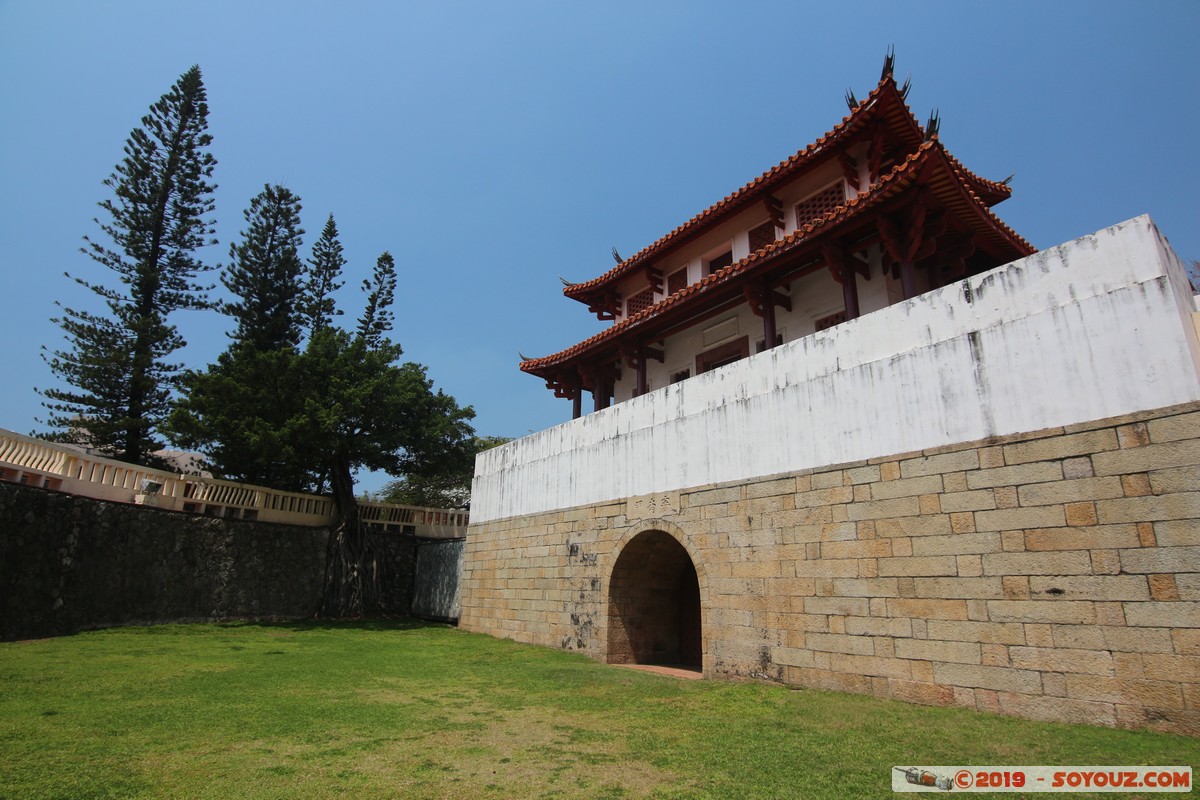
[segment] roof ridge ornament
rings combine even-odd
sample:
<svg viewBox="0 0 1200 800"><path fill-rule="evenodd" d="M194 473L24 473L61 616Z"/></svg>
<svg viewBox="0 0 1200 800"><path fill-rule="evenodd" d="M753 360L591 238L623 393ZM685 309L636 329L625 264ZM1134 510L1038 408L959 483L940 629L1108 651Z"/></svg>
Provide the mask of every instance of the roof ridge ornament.
<svg viewBox="0 0 1200 800"><path fill-rule="evenodd" d="M898 91L902 101L907 101L907 97L911 88L912 82L911 72L906 78L904 84Z"/></svg>
<svg viewBox="0 0 1200 800"><path fill-rule="evenodd" d="M845 100L849 110L852 112L858 107L859 103L854 93L852 88L847 88L845 95Z"/></svg>
<svg viewBox="0 0 1200 800"><path fill-rule="evenodd" d="M579 285L577 282L572 282L567 280L560 275L559 279L565 287L569 287Z"/></svg>
<svg viewBox="0 0 1200 800"><path fill-rule="evenodd" d="M618 265L622 264L625 260L620 254L615 246L611 247L611 253L614 260Z"/></svg>
<svg viewBox="0 0 1200 800"><path fill-rule="evenodd" d="M1006 186L1010 186L1012 181L1015 177L1015 171L1007 177L998 183Z"/></svg>
<svg viewBox="0 0 1200 800"><path fill-rule="evenodd" d="M890 45L886 53L880 78L880 83L894 76L895 54L894 45Z"/></svg>
<svg viewBox="0 0 1200 800"><path fill-rule="evenodd" d="M940 118L939 111L936 107L931 112L925 127L925 140L929 141L937 137L940 129Z"/></svg>

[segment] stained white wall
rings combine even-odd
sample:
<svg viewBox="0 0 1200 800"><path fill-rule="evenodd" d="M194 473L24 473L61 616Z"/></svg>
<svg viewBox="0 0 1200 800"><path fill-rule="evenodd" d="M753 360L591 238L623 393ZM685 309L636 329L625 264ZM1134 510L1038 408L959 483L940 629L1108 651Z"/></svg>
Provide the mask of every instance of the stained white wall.
<svg viewBox="0 0 1200 800"><path fill-rule="evenodd" d="M727 366L481 453L477 460L471 512L472 523L705 484L749 478L1096 419L1200 399L1200 345L1192 319L1194 304L1180 261L1148 217L1143 216Z"/></svg>

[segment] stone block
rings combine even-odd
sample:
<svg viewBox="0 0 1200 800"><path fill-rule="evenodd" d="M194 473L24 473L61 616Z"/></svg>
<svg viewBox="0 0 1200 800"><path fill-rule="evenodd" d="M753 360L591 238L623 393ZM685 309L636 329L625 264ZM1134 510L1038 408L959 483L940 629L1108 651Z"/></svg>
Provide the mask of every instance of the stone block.
<svg viewBox="0 0 1200 800"><path fill-rule="evenodd" d="M1103 429L1094 431L1046 438L1004 446L1004 461L1010 465L1049 461L1113 450L1118 447L1117 437L1112 429Z"/></svg>
<svg viewBox="0 0 1200 800"><path fill-rule="evenodd" d="M941 619L946 620L967 620L968 616L967 611L966 601L961 599L929 599L907 598L888 598L886 607L888 617L908 617L927 620Z"/></svg>
<svg viewBox="0 0 1200 800"><path fill-rule="evenodd" d="M1185 574L1177 574L1175 577L1176 587L1179 595L1179 599L1187 601L1200 601L1200 573L1187 573Z"/></svg>
<svg viewBox="0 0 1200 800"><path fill-rule="evenodd" d="M914 580L916 597L978 599L1000 599L1005 597L1000 578L964 577L918 577Z"/></svg>
<svg viewBox="0 0 1200 800"><path fill-rule="evenodd" d="M1128 602L1123 604L1124 616L1127 624L1131 626L1148 627L1200 628L1200 602L1179 601L1175 602L1155 602Z"/></svg>
<svg viewBox="0 0 1200 800"><path fill-rule="evenodd" d="M847 616L845 620L845 632L850 635L861 636L892 637L902 637L907 638L912 636L912 621L904 618L895 619L863 616Z"/></svg>
<svg viewBox="0 0 1200 800"><path fill-rule="evenodd" d="M872 497L876 500L883 500L934 493L939 493L943 491L942 476L938 474L889 481L881 481L871 485Z"/></svg>
<svg viewBox="0 0 1200 800"><path fill-rule="evenodd" d="M1043 673L1042 679L1043 687L1043 691L1047 696L1054 697L1067 697L1067 680L1066 676L1056 673Z"/></svg>
<svg viewBox="0 0 1200 800"><path fill-rule="evenodd" d="M939 683L957 686L990 689L991 690L1024 692L1041 694L1042 688L1039 672L1008 668L946 662L935 662L933 666L935 679Z"/></svg>
<svg viewBox="0 0 1200 800"><path fill-rule="evenodd" d="M1024 534L1024 546L1027 551L1079 550L1096 548L1109 549L1136 547L1141 545L1135 524L1119 524L1121 525L1093 526L1085 529L1071 528L1051 528L1026 530Z"/></svg>
<svg viewBox="0 0 1200 800"><path fill-rule="evenodd" d="M985 575L1077 575L1088 574L1092 571L1090 555L1087 551L1046 551L1042 552L1023 552L984 554L982 558Z"/></svg>
<svg viewBox="0 0 1200 800"><path fill-rule="evenodd" d="M1135 497L1097 501L1097 511L1100 522L1107 524L1113 523L1187 519L1200 517L1200 492L1186 492L1159 496Z"/></svg>
<svg viewBox="0 0 1200 800"><path fill-rule="evenodd" d="M869 676L911 678L911 662L907 660L883 656L841 653L830 655L830 665L832 669L844 672Z"/></svg>
<svg viewBox="0 0 1200 800"><path fill-rule="evenodd" d="M1117 724L1116 708L1113 704L1071 699L1067 698L1000 691L998 695L999 707L1002 713L1036 720L1074 723L1112 727Z"/></svg>
<svg viewBox="0 0 1200 800"><path fill-rule="evenodd" d="M966 476L966 472L952 472L942 474L943 485L945 493L957 493L967 491Z"/></svg>
<svg viewBox="0 0 1200 800"><path fill-rule="evenodd" d="M845 475L843 471L839 469L813 473L811 477L811 485L812 489L827 489L835 487L842 487L845 483Z"/></svg>
<svg viewBox="0 0 1200 800"><path fill-rule="evenodd" d="M914 556L912 557L897 557L881 559L879 563L879 573L881 577L902 576L951 576L957 574L957 565L954 556L930 556L922 557Z"/></svg>
<svg viewBox="0 0 1200 800"><path fill-rule="evenodd" d="M956 561L958 575L962 577L980 577L983 575L982 566L982 558L978 555L958 555Z"/></svg>
<svg viewBox="0 0 1200 800"><path fill-rule="evenodd" d="M914 537L951 534L950 515L940 514L875 520L875 531L877 537Z"/></svg>
<svg viewBox="0 0 1200 800"><path fill-rule="evenodd" d="M1093 477L1094 473L1090 457L1085 456L1063 460L1063 465L1062 463L1064 478L1070 480Z"/></svg>
<svg viewBox="0 0 1200 800"><path fill-rule="evenodd" d="M1092 457L1093 465L1097 475L1116 475L1151 471L1179 467L1200 465L1200 439L1187 439L1159 444L1152 444L1138 448L1098 453Z"/></svg>
<svg viewBox="0 0 1200 800"><path fill-rule="evenodd" d="M822 559L815 561L804 560L795 562L795 577L830 578L848 578L857 577L859 571L855 559Z"/></svg>
<svg viewBox="0 0 1200 800"><path fill-rule="evenodd" d="M1145 422L1136 422L1129 424L1120 426L1116 429L1119 445L1123 449L1142 447L1150 443L1150 436Z"/></svg>
<svg viewBox="0 0 1200 800"><path fill-rule="evenodd" d="M898 658L970 664L979 664L981 660L980 644L966 642L928 639L924 640L908 639L895 639L895 653Z"/></svg>
<svg viewBox="0 0 1200 800"><path fill-rule="evenodd" d="M1159 573L1193 572L1200 570L1200 546L1174 547L1161 546L1153 548L1140 548L1120 550L1121 567L1125 572L1138 574Z"/></svg>
<svg viewBox="0 0 1200 800"><path fill-rule="evenodd" d="M994 492L990 489L977 490L943 493L940 502L942 511L948 513L967 511L990 510L996 507Z"/></svg>
<svg viewBox="0 0 1200 800"><path fill-rule="evenodd" d="M1151 485L1149 475L1145 473L1135 473L1137 474L1124 475L1120 476L1121 484L1124 496L1134 497L1145 496L1155 493ZM1183 489L1173 489L1172 491L1183 491ZM1169 471L1162 471L1158 474L1164 473Z"/></svg>
<svg viewBox="0 0 1200 800"><path fill-rule="evenodd" d="M843 654L868 655L874 655L874 643L871 637L829 633L809 633L806 637L806 645L810 650Z"/></svg>
<svg viewBox="0 0 1200 800"><path fill-rule="evenodd" d="M1137 484L1139 488L1145 487L1139 494L1168 494L1200 491L1200 468L1195 465L1158 470L1145 474L1122 476L1122 480L1131 479L1142 479ZM1127 492L1127 495L1135 495L1135 492Z"/></svg>
<svg viewBox="0 0 1200 800"><path fill-rule="evenodd" d="M1180 599L1176 578L1174 574L1151 574L1147 576L1149 584L1151 598L1156 601L1176 601ZM1128 598L1132 599L1146 599L1144 598Z"/></svg>
<svg viewBox="0 0 1200 800"><path fill-rule="evenodd" d="M1030 579L1026 576L1002 576L1002 586L1004 594L1004 599L1017 600L1026 600L1031 598Z"/></svg>
<svg viewBox="0 0 1200 800"><path fill-rule="evenodd" d="M892 555L892 540L886 539L873 539L862 541L847 541L825 542L820 545L821 557L833 559L860 558L873 558L888 557Z"/></svg>
<svg viewBox="0 0 1200 800"><path fill-rule="evenodd" d="M1148 653L1142 655L1144 673L1147 679L1191 683L1200 682L1200 658L1188 655Z"/></svg>
<svg viewBox="0 0 1200 800"><path fill-rule="evenodd" d="M1009 656L1014 667L1048 672L1075 673L1090 675L1110 676L1115 674L1111 653L1100 650L1079 650L1060 647L1045 647L1011 646L1009 650Z"/></svg>
<svg viewBox="0 0 1200 800"><path fill-rule="evenodd" d="M988 602L989 617L992 621L1003 622L1085 624L1093 624L1096 618L1093 602L1060 600L993 600Z"/></svg>
<svg viewBox="0 0 1200 800"><path fill-rule="evenodd" d="M915 495L865 503L855 503L850 506L847 511L850 520L884 519L900 517L913 516L920 514L919 500Z"/></svg>
<svg viewBox="0 0 1200 800"><path fill-rule="evenodd" d="M951 529L953 533L957 534L975 532L976 530L974 519L974 514L971 512L957 512L950 514Z"/></svg>
<svg viewBox="0 0 1200 800"><path fill-rule="evenodd" d="M1001 486L993 489L993 494L996 500L996 509L1004 509L1015 508L1019 506L1019 500L1016 486Z"/></svg>
<svg viewBox="0 0 1200 800"><path fill-rule="evenodd" d="M1072 576L1056 575L1052 577L1044 576L1029 577L1030 589L1032 596L1044 596L1070 600L1119 601L1130 600L1150 600L1147 580L1143 576L1127 575L1095 576Z"/></svg>
<svg viewBox="0 0 1200 800"><path fill-rule="evenodd" d="M845 477L852 485L871 483L881 480L881 470L879 465L868 465L846 470Z"/></svg>
<svg viewBox="0 0 1200 800"><path fill-rule="evenodd" d="M1165 653L1176 652L1171 630L1164 628L1134 628L1118 626L1102 626L1100 629L1104 637L1107 648L1114 652ZM1200 642L1200 631L1192 631L1196 633Z"/></svg>
<svg viewBox="0 0 1200 800"><path fill-rule="evenodd" d="M1080 699L1135 705L1153 708L1183 708L1183 695L1179 685L1171 682L1143 680L1133 680L1108 677L1076 675L1067 675L1067 688L1068 696Z"/></svg>
<svg viewBox="0 0 1200 800"><path fill-rule="evenodd" d="M809 597L804 600L804 612L810 614L817 614L849 616L869 616L869 604L865 598L857 597Z"/></svg>
<svg viewBox="0 0 1200 800"><path fill-rule="evenodd" d="M1015 486L1052 481L1059 481L1064 477L1060 462L1035 462L1033 463L969 472L967 476L967 486L973 490L1007 486Z"/></svg>
<svg viewBox="0 0 1200 800"><path fill-rule="evenodd" d="M1147 421L1146 425L1151 442L1156 444L1186 439L1200 438L1200 412L1191 412Z"/></svg>
<svg viewBox="0 0 1200 800"><path fill-rule="evenodd" d="M919 682L893 678L888 680L888 693L891 698L911 703L924 705L943 706L955 704L954 687L928 682Z"/></svg>
<svg viewBox="0 0 1200 800"><path fill-rule="evenodd" d="M1144 523L1146 531L1138 530L1142 535L1141 547L1151 547L1157 545L1161 547L1185 547L1189 545L1200 545L1200 519L1164 519L1164 522Z"/></svg>
<svg viewBox="0 0 1200 800"><path fill-rule="evenodd" d="M1050 483L1031 483L1027 486L1017 487L1016 494L1022 506L1046 505L1066 503L1078 503L1083 500L1103 500L1124 497L1124 490L1120 477L1110 476L1106 477L1086 477L1073 481L1057 481Z"/></svg>
<svg viewBox="0 0 1200 800"><path fill-rule="evenodd" d="M1191 655L1195 656L1200 655L1200 629L1176 629L1170 631L1174 652L1181 655Z"/></svg>
<svg viewBox="0 0 1200 800"><path fill-rule="evenodd" d="M975 512L975 522L977 531L1003 531L1036 528L1059 527L1064 526L1066 521L1064 510L1061 506L1034 506L1036 507L1003 509Z"/></svg>
<svg viewBox="0 0 1200 800"><path fill-rule="evenodd" d="M833 579L833 593L846 597L863 597L870 598L899 597L898 583L896 578L854 578L852 579Z"/></svg>
<svg viewBox="0 0 1200 800"><path fill-rule="evenodd" d="M965 533L953 535L919 537L911 540L912 554L921 556L979 554L1001 552L1001 535L997 532L986 532L984 533Z"/></svg>
<svg viewBox="0 0 1200 800"><path fill-rule="evenodd" d="M952 472L979 469L979 458L978 451L973 449L967 449L938 455L924 456L904 460L900 462L900 473L903 478L910 478Z"/></svg>

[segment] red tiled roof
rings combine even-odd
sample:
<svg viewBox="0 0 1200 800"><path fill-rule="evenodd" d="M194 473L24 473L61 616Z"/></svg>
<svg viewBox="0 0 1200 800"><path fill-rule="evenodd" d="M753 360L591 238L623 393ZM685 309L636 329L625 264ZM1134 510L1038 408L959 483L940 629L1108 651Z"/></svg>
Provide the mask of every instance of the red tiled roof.
<svg viewBox="0 0 1200 800"><path fill-rule="evenodd" d="M924 139L920 127L903 101L891 75L885 77L863 101L835 127L811 144L724 198L597 278L565 287L562 293L574 299L583 300L590 290L606 285L630 273L674 244L761 199L761 195L790 179L801 169L811 165L819 156L831 154L830 146L852 133L857 132L882 109L893 112L886 116L896 122L907 121L908 134L917 143Z"/></svg>
<svg viewBox="0 0 1200 800"><path fill-rule="evenodd" d="M555 367L571 361L574 357L620 339L628 331L646 324L696 297L700 297L718 287L812 241L812 234L821 235L858 217L915 184L918 178L929 171L928 184L943 203L952 208L961 216L975 217L985 235L994 245L1019 257L1033 253L1035 249L994 215L970 185L971 180L935 137L924 143L902 163L895 167L868 190L812 222L740 260L678 291L655 304L560 352L540 358L528 359L520 364L522 371L547 376Z"/></svg>
<svg viewBox="0 0 1200 800"><path fill-rule="evenodd" d="M871 119L878 115L891 122L893 129L909 140L914 147L924 140L924 132L906 104L892 76L888 73L868 96L836 126L814 142L632 256L596 278L567 286L562 290L565 296L587 303L594 293L633 272L663 252L757 202L781 184L793 179L799 171L816 163L820 157L834 155L833 145L862 130ZM988 180L976 175L947 153L955 171L959 172L985 204L989 207L1011 196L1011 189L1005 184Z"/></svg>

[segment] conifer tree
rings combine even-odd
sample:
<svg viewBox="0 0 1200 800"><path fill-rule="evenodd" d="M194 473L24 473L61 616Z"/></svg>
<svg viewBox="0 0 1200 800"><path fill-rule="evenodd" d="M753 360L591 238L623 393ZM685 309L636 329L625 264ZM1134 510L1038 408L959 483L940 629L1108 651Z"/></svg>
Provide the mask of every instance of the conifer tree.
<svg viewBox="0 0 1200 800"><path fill-rule="evenodd" d="M159 446L154 433L169 409L171 392L180 367L167 359L185 344L169 317L178 310L208 308L207 287L196 283L199 275L209 269L197 258L196 250L214 241L212 172L217 160L207 150L212 140L207 131L208 101L199 66L193 66L155 103L126 140L124 157L104 183L114 194L99 204L104 213L95 220L103 235L95 240L85 236L85 254L115 274L116 285L68 275L102 299L105 314L65 307L55 321L64 331L66 347L43 354L53 374L68 387L40 390L49 413L44 423L60 430L51 438L87 445L125 461L147 464Z"/></svg>
<svg viewBox="0 0 1200 800"><path fill-rule="evenodd" d="M330 214L320 237L313 247L301 302L302 323L309 338L330 324L334 316L340 316L343 312L337 308L333 295L345 283L339 279L346 262L333 214Z"/></svg>
<svg viewBox="0 0 1200 800"><path fill-rule="evenodd" d="M301 339L300 277L304 267L298 253L304 231L300 227L301 200L284 186L266 185L243 213L247 226L240 243L232 245L230 251L231 262L221 281L236 299L223 304L223 311L236 319L236 328L230 335L234 342L258 352L267 352L296 347Z"/></svg>
<svg viewBox="0 0 1200 800"><path fill-rule="evenodd" d="M378 348L392 328L393 315L390 309L394 301L394 294L397 281L394 260L390 253L385 251L378 259L371 279L362 281L362 290L368 295L363 314L358 321L357 335L366 343L368 348Z"/></svg>

